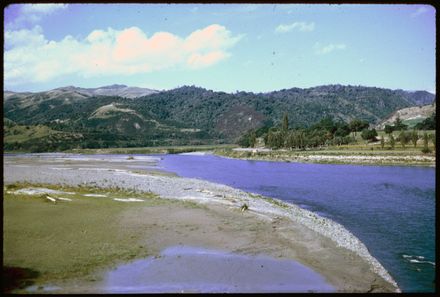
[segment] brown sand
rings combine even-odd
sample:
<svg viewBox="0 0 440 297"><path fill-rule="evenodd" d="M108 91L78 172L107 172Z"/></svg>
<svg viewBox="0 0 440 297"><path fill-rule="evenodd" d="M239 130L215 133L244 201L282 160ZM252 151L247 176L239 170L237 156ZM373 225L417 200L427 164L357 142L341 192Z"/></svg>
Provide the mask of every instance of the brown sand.
<svg viewBox="0 0 440 297"><path fill-rule="evenodd" d="M196 246L217 249L250 255L263 254L282 259L294 259L311 268L320 274L340 292L392 292L394 288L371 271L370 266L358 256L347 250L336 246L334 242L301 225L296 225L285 219L279 219L272 222L261 218L249 211L242 212L236 209L228 209L223 206L209 205L202 208L184 207L172 205L165 206L143 207L131 209L120 216L120 232L132 228L142 231L143 236L139 237L139 243L146 246L149 254L156 255L169 246L182 245ZM98 293L102 290L100 281L107 270L101 270L94 276L97 281L77 280L69 281L61 285L64 289L52 293Z"/></svg>

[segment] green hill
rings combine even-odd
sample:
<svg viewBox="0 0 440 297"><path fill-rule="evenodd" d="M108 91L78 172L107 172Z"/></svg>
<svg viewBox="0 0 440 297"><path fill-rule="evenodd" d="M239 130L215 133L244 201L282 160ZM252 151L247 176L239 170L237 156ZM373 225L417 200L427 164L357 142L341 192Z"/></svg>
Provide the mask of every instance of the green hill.
<svg viewBox="0 0 440 297"><path fill-rule="evenodd" d="M152 93L146 96L133 98L125 98L117 96L98 96L91 94L81 93L81 88L69 87L38 93L4 93L4 117L19 125L35 126L42 125L53 131L62 132L63 138L71 140L54 142L65 148L140 146L226 143L236 141L238 137L250 129L254 129L264 126L277 125L285 112L289 115L289 127L308 127L327 115L336 120L348 121L356 117L377 124L397 110L402 108L432 103L436 96L425 91L411 92L370 87L354 86L329 85L305 89L295 88L265 93L238 92L233 94L208 90L192 86L186 86L167 91ZM4 137L5 148L13 149L10 138ZM82 137L66 137L70 134ZM58 146L52 144L51 149ZM11 130L5 125L5 130Z"/></svg>

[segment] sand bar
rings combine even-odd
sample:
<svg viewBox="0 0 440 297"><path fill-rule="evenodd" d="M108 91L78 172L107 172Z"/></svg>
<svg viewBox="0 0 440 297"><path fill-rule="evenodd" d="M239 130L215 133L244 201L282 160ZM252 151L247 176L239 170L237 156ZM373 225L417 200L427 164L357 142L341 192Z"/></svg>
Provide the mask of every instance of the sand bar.
<svg viewBox="0 0 440 297"><path fill-rule="evenodd" d="M17 167L5 157L4 170L5 183L24 181L42 183L77 185L92 184L99 187L120 187L130 190L156 193L164 198L194 201L206 207L201 209L182 209L178 207L160 207L139 208L120 218L122 226L136 226L145 230L145 243L153 253L159 254L169 246L183 245L217 249L247 255L264 255L281 259L291 259L297 261L323 276L325 280L339 292L393 292L399 290L393 280L379 262L369 254L365 246L355 237L339 224L293 205L281 207L261 197L229 187L195 179L132 173L118 162L119 175L109 171L85 170L80 171L72 170L61 171L51 169L51 161L34 163L31 157L25 160L29 168ZM83 283L79 292L102 292L102 288ZM248 211L241 212L240 208L245 202L249 207ZM73 167L71 160L68 167ZM80 161L76 165L81 166ZM89 165L94 163L87 161Z"/></svg>

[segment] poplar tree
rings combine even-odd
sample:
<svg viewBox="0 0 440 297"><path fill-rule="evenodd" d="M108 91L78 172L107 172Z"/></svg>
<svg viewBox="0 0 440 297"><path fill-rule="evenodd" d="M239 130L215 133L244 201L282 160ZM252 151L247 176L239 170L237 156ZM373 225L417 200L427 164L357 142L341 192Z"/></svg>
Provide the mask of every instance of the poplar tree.
<svg viewBox="0 0 440 297"><path fill-rule="evenodd" d="M282 129L284 133L288 131L289 128L288 115L287 113L284 113L282 123Z"/></svg>
<svg viewBox="0 0 440 297"><path fill-rule="evenodd" d="M254 148L256 143L256 133L253 131L252 131L249 137L249 144L251 148Z"/></svg>
<svg viewBox="0 0 440 297"><path fill-rule="evenodd" d="M424 142L424 147L427 148L428 148L428 147L429 138L427 132L424 132L423 138Z"/></svg>
<svg viewBox="0 0 440 297"><path fill-rule="evenodd" d="M412 143L413 141L414 148L416 148L418 139L419 137L417 131L414 129L412 132L411 137Z"/></svg>
<svg viewBox="0 0 440 297"><path fill-rule="evenodd" d="M427 133L428 132L424 132L423 136L424 146L422 149L422 152L425 153L430 153L431 151L428 146L429 138L429 137Z"/></svg>
<svg viewBox="0 0 440 297"><path fill-rule="evenodd" d="M409 138L407 134L408 133L404 133L406 132L402 130L399 136L399 140L402 146L402 148L406 149L405 148L405 147L409 140Z"/></svg>
<svg viewBox="0 0 440 297"><path fill-rule="evenodd" d="M395 145L395 140L393 135L391 132L390 137L390 143L391 149L394 149Z"/></svg>

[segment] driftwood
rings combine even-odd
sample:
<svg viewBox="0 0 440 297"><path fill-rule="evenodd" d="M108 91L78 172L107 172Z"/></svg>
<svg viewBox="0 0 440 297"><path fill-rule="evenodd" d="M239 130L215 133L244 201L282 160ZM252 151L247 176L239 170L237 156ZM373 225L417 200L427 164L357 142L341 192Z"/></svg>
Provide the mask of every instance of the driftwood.
<svg viewBox="0 0 440 297"><path fill-rule="evenodd" d="M49 196L50 195L46 195L46 197L45 198L52 202L56 204L57 203L57 199Z"/></svg>

